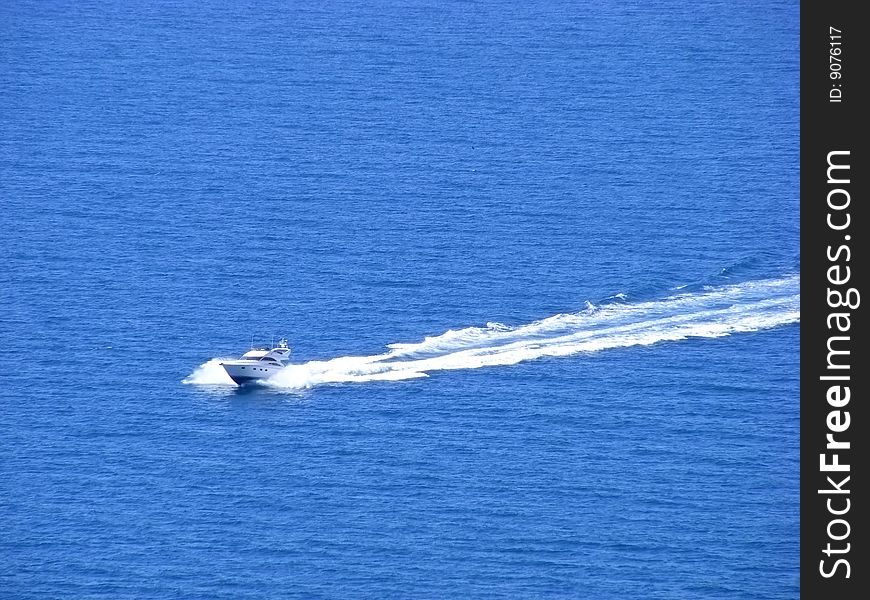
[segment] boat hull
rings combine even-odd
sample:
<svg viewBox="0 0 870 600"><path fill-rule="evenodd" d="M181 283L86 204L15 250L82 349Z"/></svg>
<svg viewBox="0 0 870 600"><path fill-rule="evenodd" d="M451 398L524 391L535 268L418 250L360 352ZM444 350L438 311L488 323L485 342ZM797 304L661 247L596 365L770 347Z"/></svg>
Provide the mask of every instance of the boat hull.
<svg viewBox="0 0 870 600"><path fill-rule="evenodd" d="M254 362L225 362L221 364L231 379L238 385L243 385L268 379L280 370L280 367L270 366L262 366Z"/></svg>

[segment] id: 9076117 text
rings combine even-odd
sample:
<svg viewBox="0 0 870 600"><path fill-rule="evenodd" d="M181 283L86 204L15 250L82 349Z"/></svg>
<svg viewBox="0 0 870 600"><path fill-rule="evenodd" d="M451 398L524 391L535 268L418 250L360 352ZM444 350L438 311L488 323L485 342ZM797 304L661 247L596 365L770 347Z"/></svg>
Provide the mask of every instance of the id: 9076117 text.
<svg viewBox="0 0 870 600"><path fill-rule="evenodd" d="M829 102L838 103L842 101L843 95L843 64L842 60L843 50L843 39L842 30L829 26L829 53L828 60L829 68L828 75L832 82L829 92Z"/></svg>

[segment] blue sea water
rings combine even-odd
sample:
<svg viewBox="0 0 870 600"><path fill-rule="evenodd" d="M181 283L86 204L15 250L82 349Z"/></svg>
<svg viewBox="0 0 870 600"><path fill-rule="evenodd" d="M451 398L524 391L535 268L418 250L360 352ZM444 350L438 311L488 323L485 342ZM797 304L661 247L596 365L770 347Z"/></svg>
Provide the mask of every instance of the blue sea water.
<svg viewBox="0 0 870 600"><path fill-rule="evenodd" d="M5 598L354 597L794 598L798 593L799 262L798 258L798 2L390 2L0 2L0 527L0 596ZM240 389L225 382L213 359L245 351L252 336L288 335L298 366L272 385Z"/></svg>

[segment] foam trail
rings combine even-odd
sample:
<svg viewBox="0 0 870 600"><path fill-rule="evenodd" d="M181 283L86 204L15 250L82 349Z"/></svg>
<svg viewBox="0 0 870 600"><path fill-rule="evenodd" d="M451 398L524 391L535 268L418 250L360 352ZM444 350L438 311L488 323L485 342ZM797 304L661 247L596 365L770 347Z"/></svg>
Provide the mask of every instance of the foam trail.
<svg viewBox="0 0 870 600"><path fill-rule="evenodd" d="M220 364L224 360L230 360L222 358L214 358L201 365L193 373L183 380L183 383L189 384L206 385L236 385Z"/></svg>
<svg viewBox="0 0 870 600"><path fill-rule="evenodd" d="M468 327L425 338L421 342L389 344L387 353L368 356L349 356L288 366L265 383L273 387L288 389L302 389L324 384L355 382L402 380L425 376L434 371L465 369L514 364L543 357L553 357L687 339L691 337L710 338L762 330L800 321L799 275L753 281L727 286L706 288L701 292L677 294L660 300L636 303L624 302L597 307L588 303L585 310L575 313L558 314L524 325L513 327L489 322L486 327ZM226 383L228 379L215 359L201 366L185 381L191 383Z"/></svg>

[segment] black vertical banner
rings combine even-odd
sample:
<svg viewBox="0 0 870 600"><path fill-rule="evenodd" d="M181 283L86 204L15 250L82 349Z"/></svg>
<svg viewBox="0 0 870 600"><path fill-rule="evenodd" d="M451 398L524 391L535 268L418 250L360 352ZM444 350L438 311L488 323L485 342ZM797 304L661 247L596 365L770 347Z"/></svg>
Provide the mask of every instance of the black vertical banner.
<svg viewBox="0 0 870 600"><path fill-rule="evenodd" d="M860 598L866 598L870 577L867 547L870 541L866 526L868 496L857 490L867 490L870 479L866 464L868 434L866 402L870 396L866 314L870 297L865 285L868 268L866 237L870 231L866 206L868 169L864 123L870 106L865 90L868 71L865 40L870 33L870 23L859 17L857 2L818 2L802 3L801 14L801 335L801 593L806 598Z"/></svg>

